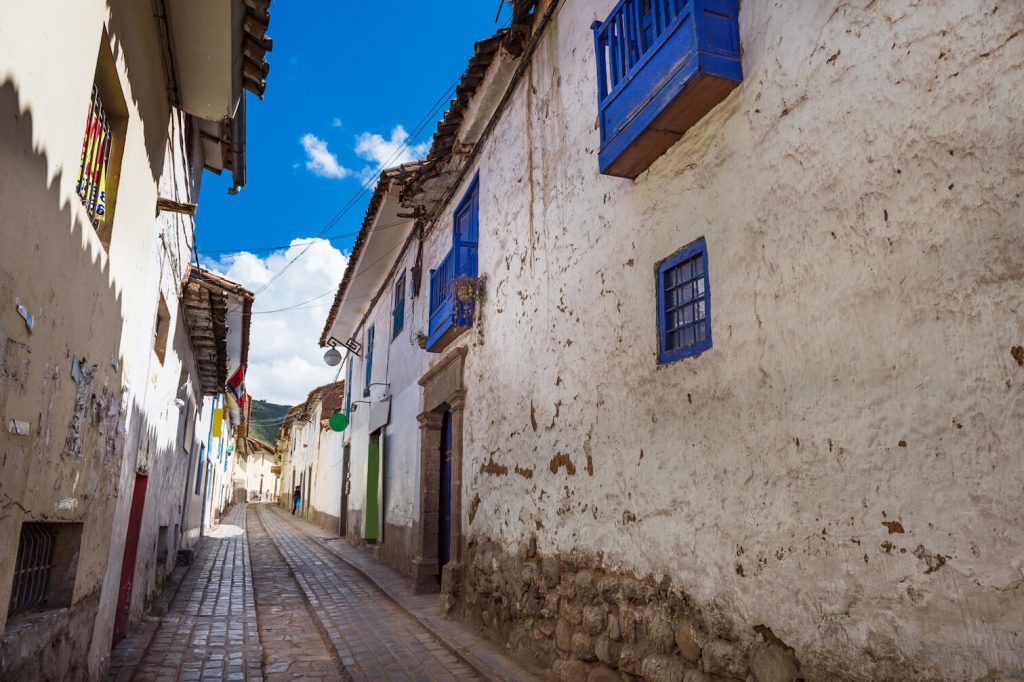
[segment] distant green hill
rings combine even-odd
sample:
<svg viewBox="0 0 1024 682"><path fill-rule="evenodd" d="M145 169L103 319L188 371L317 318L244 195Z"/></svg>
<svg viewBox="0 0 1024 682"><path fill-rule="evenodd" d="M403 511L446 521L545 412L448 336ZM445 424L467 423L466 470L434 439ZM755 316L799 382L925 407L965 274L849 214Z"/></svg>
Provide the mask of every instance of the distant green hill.
<svg viewBox="0 0 1024 682"><path fill-rule="evenodd" d="M278 430L282 424L290 406L275 404L259 400L253 400L251 412L251 423L249 432L251 436L271 445L275 445Z"/></svg>

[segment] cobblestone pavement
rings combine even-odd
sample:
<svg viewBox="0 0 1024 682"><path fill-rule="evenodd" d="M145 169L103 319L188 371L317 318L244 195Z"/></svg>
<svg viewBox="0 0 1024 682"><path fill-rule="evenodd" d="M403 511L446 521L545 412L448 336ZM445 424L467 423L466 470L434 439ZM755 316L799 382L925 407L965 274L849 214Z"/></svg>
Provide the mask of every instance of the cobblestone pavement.
<svg viewBox="0 0 1024 682"><path fill-rule="evenodd" d="M132 679L142 682L212 680L260 682L262 678L260 637L258 632L247 536L244 531L246 507L239 506L230 510L216 530L207 539L196 558L196 563L186 575L168 612L162 619Z"/></svg>
<svg viewBox="0 0 1024 682"><path fill-rule="evenodd" d="M410 615L385 597L360 574L265 505L254 505L255 511L270 537L279 549L332 644L347 673L355 680L438 681L477 679L476 675Z"/></svg>
<svg viewBox="0 0 1024 682"><path fill-rule="evenodd" d="M263 651L263 668L268 682L297 679L308 680L325 680L346 679L330 643L325 639L284 559L265 531L256 513L247 514L247 530L256 597L257 614Z"/></svg>
<svg viewBox="0 0 1024 682"><path fill-rule="evenodd" d="M134 671L122 669L118 680L130 678L144 682L211 680L226 682L275 682L289 680L385 680L431 682L479 679L477 675L415 618L385 596L365 576L318 542L305 524L296 523L267 504L236 505L200 547L195 563L184 579Z"/></svg>

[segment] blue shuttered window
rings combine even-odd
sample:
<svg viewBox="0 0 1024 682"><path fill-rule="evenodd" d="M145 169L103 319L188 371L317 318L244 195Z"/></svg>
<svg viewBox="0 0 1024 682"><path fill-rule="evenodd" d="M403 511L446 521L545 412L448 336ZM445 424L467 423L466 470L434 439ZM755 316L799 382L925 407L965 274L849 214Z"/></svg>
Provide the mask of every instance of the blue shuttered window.
<svg viewBox="0 0 1024 682"><path fill-rule="evenodd" d="M605 20L592 24L596 52L598 111L601 145L598 158L601 173L635 179L690 128L727 96L742 80L737 0L620 0Z"/></svg>
<svg viewBox="0 0 1024 682"><path fill-rule="evenodd" d="M707 253L705 240L701 238L662 262L657 269L657 308L659 335L659 363L669 363L704 352L712 347L711 324L711 302L708 275Z"/></svg>
<svg viewBox="0 0 1024 682"><path fill-rule="evenodd" d="M365 370L364 393L364 397L369 397L370 393L370 385L372 381L373 347L375 334L375 328L371 325L367 332L365 351L366 360L364 364Z"/></svg>
<svg viewBox="0 0 1024 682"><path fill-rule="evenodd" d="M392 328L392 339L396 338L402 330L404 326L405 298L405 272L403 271L396 280L393 295Z"/></svg>
<svg viewBox="0 0 1024 682"><path fill-rule="evenodd" d="M351 417L352 376L353 372L354 357L350 352L349 354L346 383L344 388L345 394L345 412L347 417Z"/></svg>

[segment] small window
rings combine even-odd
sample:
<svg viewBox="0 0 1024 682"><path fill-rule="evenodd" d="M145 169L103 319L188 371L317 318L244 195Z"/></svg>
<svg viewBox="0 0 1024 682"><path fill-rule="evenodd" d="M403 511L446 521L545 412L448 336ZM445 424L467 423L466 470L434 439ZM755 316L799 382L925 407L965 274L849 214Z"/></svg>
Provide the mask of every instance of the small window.
<svg viewBox="0 0 1024 682"><path fill-rule="evenodd" d="M365 351L366 356L365 365L364 397L370 397L370 386L372 382L372 374L373 348L375 332L375 328L371 325L367 332Z"/></svg>
<svg viewBox="0 0 1024 682"><path fill-rule="evenodd" d="M712 347L710 297L707 257L705 240L701 238L664 261L659 266L657 272L657 308L659 332L659 363L669 363L704 352Z"/></svg>
<svg viewBox="0 0 1024 682"><path fill-rule="evenodd" d="M31 522L22 524L17 553L8 612L8 616L39 608L56 608L70 605L73 594L80 544L82 524L74 523L38 523Z"/></svg>
<svg viewBox="0 0 1024 682"><path fill-rule="evenodd" d="M99 226L104 220L107 214L107 186L109 165L113 142L112 126L102 102L98 86L94 82L88 114L76 190L94 226Z"/></svg>
<svg viewBox="0 0 1024 682"><path fill-rule="evenodd" d="M104 248L109 249L122 153L128 115L128 111L118 76L108 34L104 30L102 37L94 78L85 115L85 125L76 184L76 191Z"/></svg>
<svg viewBox="0 0 1024 682"><path fill-rule="evenodd" d="M159 301L157 313L156 322L154 329L154 350L158 358L161 365L164 363L168 338L170 319L170 313L164 297L161 293Z"/></svg>
<svg viewBox="0 0 1024 682"><path fill-rule="evenodd" d="M344 389L345 391L345 412L347 417L351 416L352 375L353 373L354 355L349 354L347 373L347 378Z"/></svg>
<svg viewBox="0 0 1024 682"><path fill-rule="evenodd" d="M392 340L400 334L404 326L405 298L405 272L403 271L397 279L393 294Z"/></svg>

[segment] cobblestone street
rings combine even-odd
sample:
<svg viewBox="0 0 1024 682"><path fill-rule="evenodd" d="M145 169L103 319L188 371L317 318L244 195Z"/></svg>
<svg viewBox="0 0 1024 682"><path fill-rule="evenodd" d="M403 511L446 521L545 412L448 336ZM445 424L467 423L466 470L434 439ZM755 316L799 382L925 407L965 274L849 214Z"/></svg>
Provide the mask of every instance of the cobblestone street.
<svg viewBox="0 0 1024 682"><path fill-rule="evenodd" d="M270 505L256 504L234 506L202 546L147 646L129 639L114 651L111 679L147 681L236 680L416 680L529 679L529 675L461 625L446 620L439 637L407 606L435 603L436 597L409 597L408 603L392 601L398 578L392 575L382 588L370 581L373 559L353 549L338 549L339 539ZM138 648L134 663L130 659L129 645ZM340 557L349 552L358 569Z"/></svg>

